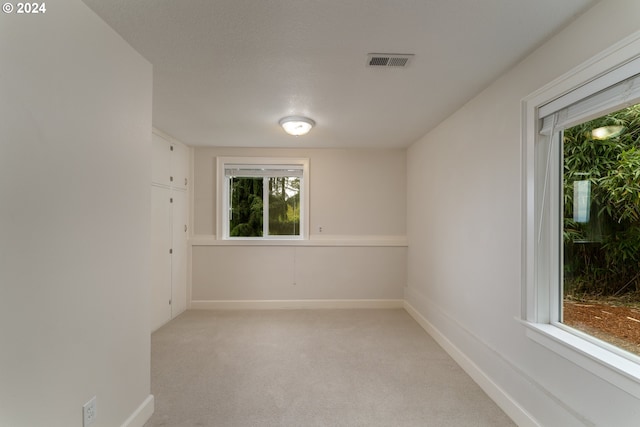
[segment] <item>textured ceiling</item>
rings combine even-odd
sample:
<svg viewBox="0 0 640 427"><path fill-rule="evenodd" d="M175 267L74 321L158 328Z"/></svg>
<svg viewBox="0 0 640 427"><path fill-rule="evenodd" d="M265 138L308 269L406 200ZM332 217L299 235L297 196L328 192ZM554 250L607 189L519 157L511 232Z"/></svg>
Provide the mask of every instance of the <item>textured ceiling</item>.
<svg viewBox="0 0 640 427"><path fill-rule="evenodd" d="M153 125L191 146L298 147L405 147L418 139L554 33L596 1L590 0L195 0L83 0L154 66ZM408 68L367 68L367 53L415 53ZM318 123L307 137L287 136L278 125L278 119L288 115L306 115Z"/></svg>

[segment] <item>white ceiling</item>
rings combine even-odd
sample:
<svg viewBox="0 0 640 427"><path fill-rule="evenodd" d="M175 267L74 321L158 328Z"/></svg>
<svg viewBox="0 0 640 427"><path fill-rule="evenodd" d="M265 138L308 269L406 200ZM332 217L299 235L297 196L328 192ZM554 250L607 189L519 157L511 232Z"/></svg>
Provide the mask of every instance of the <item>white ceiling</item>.
<svg viewBox="0 0 640 427"><path fill-rule="evenodd" d="M405 147L417 140L571 20L594 4L594 0L188 0L83 0L154 66L153 125L191 146L298 147ZM408 68L367 68L367 53L414 53L415 57ZM278 125L279 119L288 115L305 115L316 121L317 125L306 137L287 136Z"/></svg>

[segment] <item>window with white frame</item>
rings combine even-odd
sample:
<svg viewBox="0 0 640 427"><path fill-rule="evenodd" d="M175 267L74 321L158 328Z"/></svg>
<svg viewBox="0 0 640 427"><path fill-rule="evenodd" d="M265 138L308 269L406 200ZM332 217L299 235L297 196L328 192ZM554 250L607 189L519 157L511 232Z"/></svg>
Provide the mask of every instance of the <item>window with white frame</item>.
<svg viewBox="0 0 640 427"><path fill-rule="evenodd" d="M218 198L219 210L218 235L225 239L305 239L308 234L308 159L238 158L220 157L218 161Z"/></svg>
<svg viewBox="0 0 640 427"><path fill-rule="evenodd" d="M524 318L536 333L530 335L572 360L577 360L578 354L588 355L587 359L625 373L625 381L634 377L633 394L639 393L640 367L640 192L640 57L632 56L614 65L612 57L603 55L601 59L526 99L524 103L524 196L525 227L524 234Z"/></svg>

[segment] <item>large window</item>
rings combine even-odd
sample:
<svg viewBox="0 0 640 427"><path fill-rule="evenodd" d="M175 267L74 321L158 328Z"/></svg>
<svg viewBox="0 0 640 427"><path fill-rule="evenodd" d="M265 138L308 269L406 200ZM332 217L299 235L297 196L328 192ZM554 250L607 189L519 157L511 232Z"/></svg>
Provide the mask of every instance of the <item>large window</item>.
<svg viewBox="0 0 640 427"><path fill-rule="evenodd" d="M308 161L304 159L240 158L220 158L218 162L220 184L217 191L222 196L219 200L221 209L219 227L222 237L226 239L240 238L245 239L301 239L307 237L307 191Z"/></svg>
<svg viewBox="0 0 640 427"><path fill-rule="evenodd" d="M536 192L539 216L538 258L541 262L539 271L549 282L549 321L571 327L627 351L640 355L640 104L621 108L640 99L640 75L632 76L578 100L566 95L569 105L561 106L564 97L540 109L544 115L539 121L538 152L536 174L539 180Z"/></svg>
<svg viewBox="0 0 640 427"><path fill-rule="evenodd" d="M562 150L563 250L561 322L630 352L640 355L640 103L560 131Z"/></svg>
<svg viewBox="0 0 640 427"><path fill-rule="evenodd" d="M594 366L587 367L620 386L631 377L636 382L627 389L637 393L640 374L640 207L640 58L632 56L614 67L610 62L611 56L600 59L525 100L524 191L525 232L524 237L524 316L534 334L530 336L570 359L585 365L595 362L616 369L604 371ZM621 378L615 372L626 372Z"/></svg>

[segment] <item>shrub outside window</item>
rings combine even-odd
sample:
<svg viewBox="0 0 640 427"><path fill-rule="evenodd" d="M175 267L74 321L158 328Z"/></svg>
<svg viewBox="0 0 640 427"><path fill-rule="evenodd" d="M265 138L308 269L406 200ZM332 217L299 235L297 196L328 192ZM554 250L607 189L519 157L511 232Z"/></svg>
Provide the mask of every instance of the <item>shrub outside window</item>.
<svg viewBox="0 0 640 427"><path fill-rule="evenodd" d="M563 180L563 266L561 322L632 353L640 355L640 103L571 127L562 131Z"/></svg>

